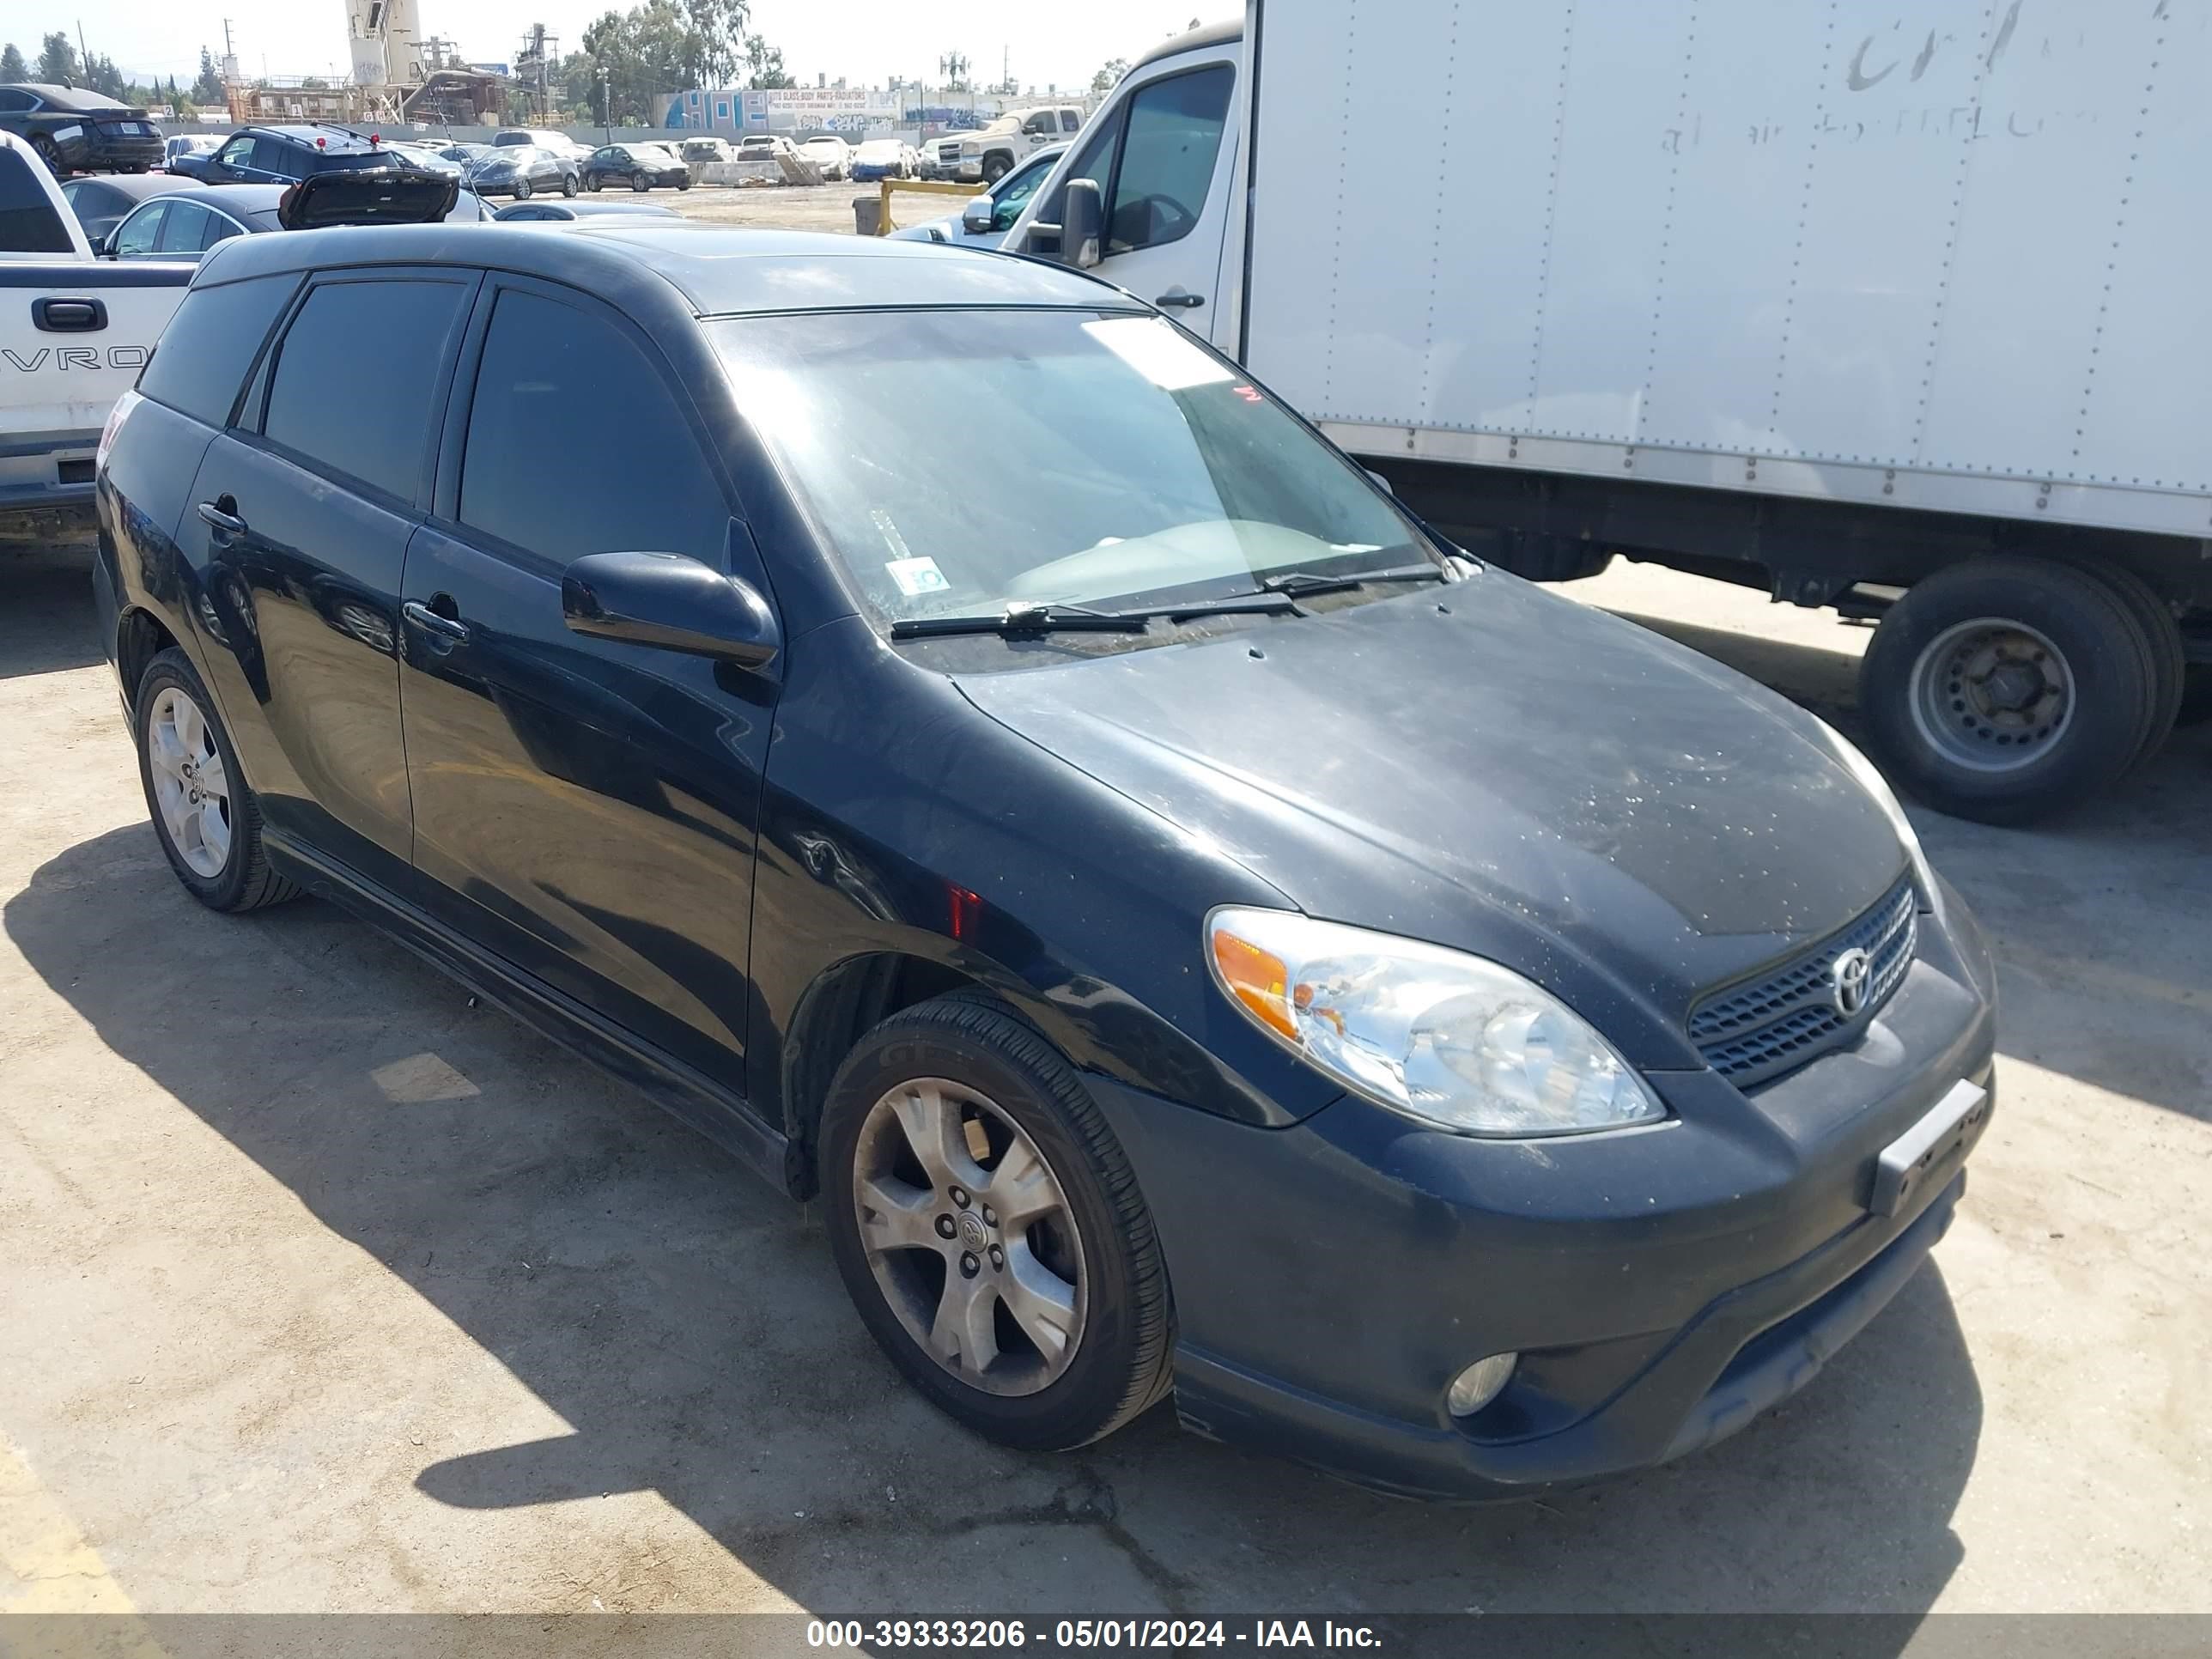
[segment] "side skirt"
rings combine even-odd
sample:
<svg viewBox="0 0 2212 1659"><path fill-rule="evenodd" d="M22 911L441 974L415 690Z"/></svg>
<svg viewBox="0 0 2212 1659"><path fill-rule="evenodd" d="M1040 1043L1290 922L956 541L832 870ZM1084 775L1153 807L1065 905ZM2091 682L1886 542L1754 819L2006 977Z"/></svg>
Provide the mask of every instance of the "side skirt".
<svg viewBox="0 0 2212 1659"><path fill-rule="evenodd" d="M665 1109L753 1169L786 1197L795 1196L796 1158L787 1136L763 1123L744 1098L534 976L478 948L424 911L310 848L264 828L264 847L282 873L382 929L436 968L525 1024L641 1091Z"/></svg>

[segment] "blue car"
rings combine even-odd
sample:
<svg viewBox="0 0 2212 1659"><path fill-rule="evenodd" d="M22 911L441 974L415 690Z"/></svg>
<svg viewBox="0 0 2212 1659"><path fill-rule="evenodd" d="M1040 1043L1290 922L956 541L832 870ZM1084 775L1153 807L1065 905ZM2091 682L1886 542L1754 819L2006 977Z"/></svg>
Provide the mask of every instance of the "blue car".
<svg viewBox="0 0 2212 1659"><path fill-rule="evenodd" d="M910 146L895 139L872 139L860 145L854 153L851 175L854 181L876 181L885 178L910 179L917 175L916 158Z"/></svg>

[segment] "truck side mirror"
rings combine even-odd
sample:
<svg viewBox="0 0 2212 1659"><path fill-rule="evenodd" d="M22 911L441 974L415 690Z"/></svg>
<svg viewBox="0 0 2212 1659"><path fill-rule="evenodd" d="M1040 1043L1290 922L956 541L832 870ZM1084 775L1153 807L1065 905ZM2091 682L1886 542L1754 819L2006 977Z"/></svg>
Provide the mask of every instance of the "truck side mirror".
<svg viewBox="0 0 2212 1659"><path fill-rule="evenodd" d="M1061 262L1082 270L1096 267L1102 259L1103 222L1103 198L1099 185L1089 179L1073 179L1064 186L1060 249Z"/></svg>

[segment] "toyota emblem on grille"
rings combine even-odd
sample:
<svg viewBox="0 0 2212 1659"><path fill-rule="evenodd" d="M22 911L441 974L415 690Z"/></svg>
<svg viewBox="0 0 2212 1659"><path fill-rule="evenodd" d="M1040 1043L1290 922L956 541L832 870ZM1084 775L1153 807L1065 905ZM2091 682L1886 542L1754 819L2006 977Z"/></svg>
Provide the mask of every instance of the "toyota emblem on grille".
<svg viewBox="0 0 2212 1659"><path fill-rule="evenodd" d="M1867 1001L1872 959L1865 950L1855 947L1840 952L1830 968L1831 992L1838 1012L1848 1019L1858 1015Z"/></svg>

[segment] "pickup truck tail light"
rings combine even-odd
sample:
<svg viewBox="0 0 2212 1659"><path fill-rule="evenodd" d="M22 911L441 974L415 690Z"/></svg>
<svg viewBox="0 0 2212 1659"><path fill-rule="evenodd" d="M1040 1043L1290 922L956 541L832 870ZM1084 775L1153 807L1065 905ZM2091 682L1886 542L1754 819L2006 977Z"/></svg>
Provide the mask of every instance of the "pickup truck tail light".
<svg viewBox="0 0 2212 1659"><path fill-rule="evenodd" d="M112 409L103 428L95 453L95 471L104 469L113 441L126 415L141 399L136 391L128 391L121 396Z"/></svg>

